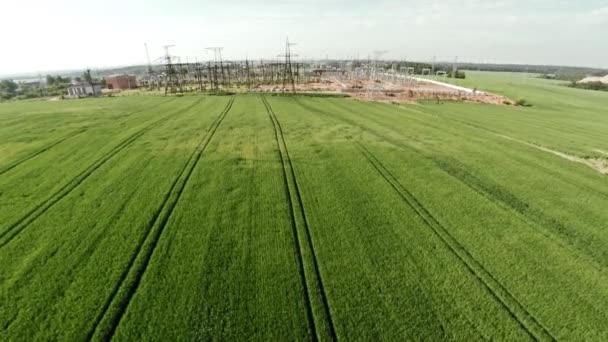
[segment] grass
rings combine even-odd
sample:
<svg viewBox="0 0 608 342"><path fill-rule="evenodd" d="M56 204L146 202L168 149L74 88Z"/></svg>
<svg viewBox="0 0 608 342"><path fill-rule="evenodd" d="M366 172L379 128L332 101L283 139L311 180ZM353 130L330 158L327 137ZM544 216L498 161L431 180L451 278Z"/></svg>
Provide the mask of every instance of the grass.
<svg viewBox="0 0 608 342"><path fill-rule="evenodd" d="M170 98L140 96L73 101L0 104L0 297L0 340L38 340L205 340L210 339L319 340L607 340L608 274L608 234L603 228L608 220L608 187L606 176L591 168L534 147L539 146L582 158L601 158L608 149L608 117L600 109L608 103L608 96L565 87L555 82L513 74L467 72L466 85L527 99L534 107L497 106L461 103L423 103L401 106L336 98L244 95Z"/></svg>

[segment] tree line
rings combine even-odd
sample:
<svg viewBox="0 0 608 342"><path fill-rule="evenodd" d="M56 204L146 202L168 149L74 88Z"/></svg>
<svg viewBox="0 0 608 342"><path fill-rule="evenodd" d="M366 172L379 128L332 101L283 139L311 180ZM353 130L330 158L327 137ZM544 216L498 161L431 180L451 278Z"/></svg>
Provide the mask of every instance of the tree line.
<svg viewBox="0 0 608 342"><path fill-rule="evenodd" d="M43 84L34 85L23 82L15 82L14 80L10 79L0 81L0 101L13 100L20 100L47 97L63 96L67 94L67 90L72 84L72 82L78 83L83 82L91 85L100 84L103 88L105 85L105 79L95 79L91 74L90 70L86 70L80 77L63 77L59 75L47 75L45 79L47 83Z"/></svg>

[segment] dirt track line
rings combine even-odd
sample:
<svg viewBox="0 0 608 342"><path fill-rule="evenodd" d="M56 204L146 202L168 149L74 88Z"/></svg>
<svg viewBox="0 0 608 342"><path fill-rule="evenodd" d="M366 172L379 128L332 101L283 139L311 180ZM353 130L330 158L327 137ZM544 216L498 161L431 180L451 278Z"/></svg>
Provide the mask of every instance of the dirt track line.
<svg viewBox="0 0 608 342"><path fill-rule="evenodd" d="M300 270L305 291L307 292L306 298L312 327L316 337L317 330L315 326L310 297L306 280L306 276L301 249L301 243L299 238L297 226L295 218L295 210L291 195L286 167L290 169L291 178L294 185L294 190L297 200L300 214L304 223L304 228L308 245L312 258L315 275L320 293L324 311L328 321L330 335L333 340L337 340L337 336L335 329L321 275L319 269L318 263L311 236L307 218L295 172L292 161L289 155L282 127L272 108L264 96L261 96L272 123L282 166L284 181L290 209L290 213L296 246L300 261ZM285 154L281 149L281 145L281 141Z"/></svg>
<svg viewBox="0 0 608 342"><path fill-rule="evenodd" d="M5 173L27 161L34 158L39 155L49 150L67 140L77 136L85 132L87 129L82 129L72 133L66 137L60 139L28 155L23 158L12 163L1 169L0 170L0 175Z"/></svg>
<svg viewBox="0 0 608 342"><path fill-rule="evenodd" d="M364 146L358 142L354 143L368 161L400 196L418 215L433 231L448 248L480 282L488 291L509 313L528 334L535 340L543 340L554 341L557 339L529 312L525 308L481 263L477 261L463 245L455 238L448 231L418 200L413 194L408 191L386 167Z"/></svg>
<svg viewBox="0 0 608 342"><path fill-rule="evenodd" d="M188 182L202 155L224 119L232 107L234 101L234 97L229 100L226 107L214 121L174 180L169 191L165 194L162 204L155 212L144 234L140 240L119 280L106 301L99 315L95 318L95 322L87 334L87 340L92 340L97 335L100 340L111 340L132 299L136 292L162 234Z"/></svg>
<svg viewBox="0 0 608 342"><path fill-rule="evenodd" d="M0 244L0 248L2 248L12 241L16 236L30 225L34 221L48 210L55 204L65 197L83 182L92 174L109 160L150 130L168 120L172 116L169 115L154 122L144 127L124 140L84 170L55 193L32 209L28 213L6 228L0 234L0 239L4 239ZM187 107L184 111L188 111L200 102L200 100Z"/></svg>
<svg viewBox="0 0 608 342"><path fill-rule="evenodd" d="M404 110L424 114L451 121L456 122L475 129L484 131L498 137L530 147L553 155L569 161L585 165L590 168L603 175L608 175L608 163L598 159L588 158L584 158L548 148L544 146L519 139L503 134L487 128L458 119L438 115L429 113L415 109L402 107L398 107ZM594 151L602 153L602 151L597 149Z"/></svg>
<svg viewBox="0 0 608 342"><path fill-rule="evenodd" d="M582 164L587 166L604 175L608 175L608 164L605 164L600 161L596 160L583 158L572 155L559 151L558 151L539 145L515 138L502 134L495 133L495 135L504 139L519 143L536 149L544 152L549 153L567 160L573 162Z"/></svg>

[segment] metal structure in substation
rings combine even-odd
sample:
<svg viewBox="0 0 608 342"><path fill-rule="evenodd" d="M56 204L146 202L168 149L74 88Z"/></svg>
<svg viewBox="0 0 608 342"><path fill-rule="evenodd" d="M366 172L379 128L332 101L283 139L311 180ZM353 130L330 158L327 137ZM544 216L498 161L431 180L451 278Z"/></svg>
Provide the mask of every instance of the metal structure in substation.
<svg viewBox="0 0 608 342"><path fill-rule="evenodd" d="M285 59L283 73L282 92L286 92L287 88L286 87L290 84L292 93L294 94L296 93L294 73L291 58L298 56L291 53L291 46L297 45L294 43L290 43L288 36L286 40L285 51L285 55L280 55L277 57L284 57Z"/></svg>
<svg viewBox="0 0 608 342"><path fill-rule="evenodd" d="M360 59L358 55L351 60L335 61L320 61L294 62L293 43L287 38L285 42L285 53L272 59L252 60L224 60L223 55L224 47L209 47L205 49L213 52L212 57L203 61L197 58L192 62L182 63L179 57L172 56L169 50L173 45L164 46L165 55L158 59L164 68L162 72L153 73L146 44L146 55L148 63L148 77L157 79L156 88L165 90L165 94L182 94L186 92L211 92L254 91L296 93L297 84L328 82L338 82L346 92L356 92L370 98L389 92L396 88L415 88L420 79L413 76L427 73L431 75L437 64L435 56L432 64L398 61L389 61L381 59L388 51L376 51L366 58ZM458 64L455 59L453 69Z"/></svg>
<svg viewBox="0 0 608 342"><path fill-rule="evenodd" d="M209 47L205 49L213 52L212 60L201 61L197 58L192 62L183 63L179 57L171 55L170 50L174 45L163 45L165 52L163 57L157 59L153 63L162 65L162 72L154 72L148 49L148 44L144 44L145 48L147 65L146 72L144 79L149 89L164 89L165 95L174 94L182 94L186 92L228 92L239 89L245 89L254 92L259 85L268 85L273 86L272 91L291 92L296 93L296 84L310 82L313 74L306 74L303 64L292 61L296 55L292 53L291 48L294 44L287 39L285 47L285 54L276 59L255 61L248 59L237 61L230 61L224 60L222 54L224 47Z"/></svg>
<svg viewBox="0 0 608 342"><path fill-rule="evenodd" d="M374 51L374 60L373 65L369 66L369 78L366 90L366 97L373 97L374 94L379 91L379 87L380 87L379 83L378 74L383 72L385 68L380 68L378 62L381 56L385 55L389 51Z"/></svg>
<svg viewBox="0 0 608 342"><path fill-rule="evenodd" d="M180 82L181 67L181 63L174 64L173 62L177 60L177 57L171 56L169 50L169 49L175 45L166 45L163 47L165 50L165 55L164 60L165 64L164 75L165 96L167 93L174 94L178 93L183 94L182 82Z"/></svg>

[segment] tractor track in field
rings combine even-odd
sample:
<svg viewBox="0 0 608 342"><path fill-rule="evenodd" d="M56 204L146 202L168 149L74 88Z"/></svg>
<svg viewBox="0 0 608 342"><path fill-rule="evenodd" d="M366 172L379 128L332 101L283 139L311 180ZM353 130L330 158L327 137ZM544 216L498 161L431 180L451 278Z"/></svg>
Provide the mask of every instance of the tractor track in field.
<svg viewBox="0 0 608 342"><path fill-rule="evenodd" d="M282 128L272 108L265 97L261 96L262 100L272 124L282 169L284 185L288 204L290 211L290 217L295 243L296 252L298 256L301 280L305 293L305 299L309 324L313 333L314 340L318 339L316 326L312 309L312 304L304 266L304 259L296 221L296 210L293 202L289 185L287 168L288 168L294 185L294 190L304 225L304 229L308 246L309 247L318 288L320 293L324 312L328 320L329 334L334 341L337 341L337 336L325 290L320 272L316 255L314 249L307 218L295 172L291 158L290 158ZM281 142L284 150L281 149Z"/></svg>
<svg viewBox="0 0 608 342"><path fill-rule="evenodd" d="M232 97L224 109L213 122L174 180L169 190L165 195L159 208L155 211L135 249L129 260L128 264L99 313L95 318L94 323L86 335L86 340L93 340L97 331L100 340L111 340L133 297L137 290L163 232L169 221L193 172L214 135L233 105L235 98Z"/></svg>
<svg viewBox="0 0 608 342"><path fill-rule="evenodd" d="M28 161L28 160L32 159L41 154L49 150L67 140L75 137L85 132L87 129L85 128L71 133L71 134L52 143L12 163L0 169L0 175L1 175Z"/></svg>
<svg viewBox="0 0 608 342"><path fill-rule="evenodd" d="M533 340L543 340L556 341L557 339L511 294L507 288L503 285L478 261L469 252L418 200L412 193L408 191L388 169L363 144L355 141L355 145L369 162L384 179L399 195L409 207L413 209L416 213L423 221L446 246L480 282L497 301L524 330Z"/></svg>
<svg viewBox="0 0 608 342"><path fill-rule="evenodd" d="M98 159L92 164L48 198L39 204L18 220L4 229L0 236L0 248L4 247L16 237L33 222L42 215L54 205L69 194L92 174L109 160L149 131L159 125L169 120L172 116L171 114L147 125L125 139L108 152ZM199 100L183 109L184 112L193 108L199 104Z"/></svg>

